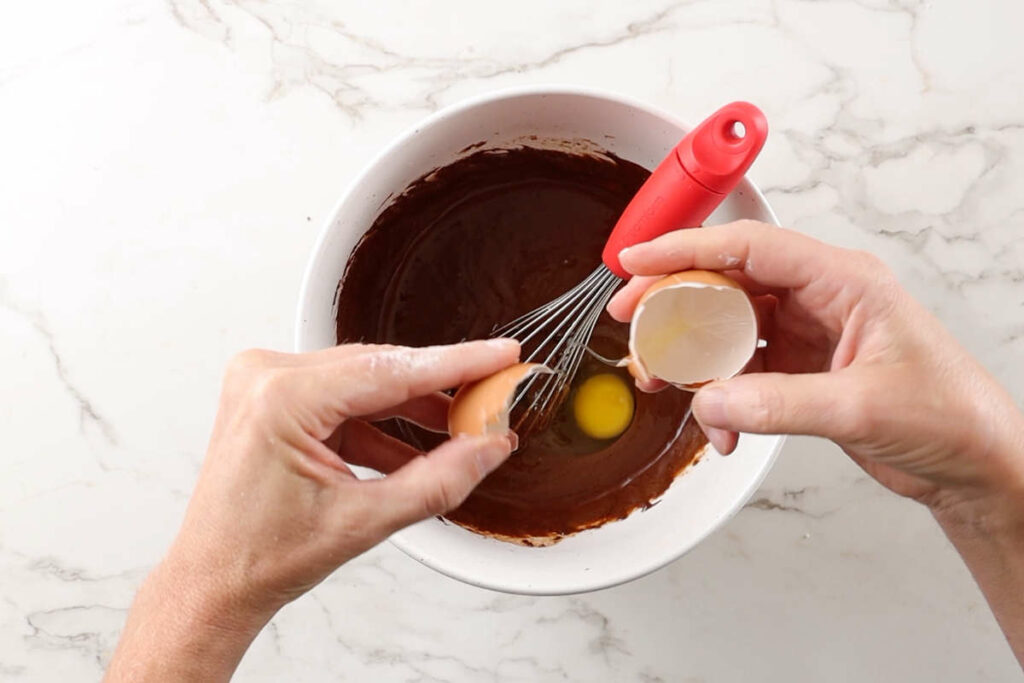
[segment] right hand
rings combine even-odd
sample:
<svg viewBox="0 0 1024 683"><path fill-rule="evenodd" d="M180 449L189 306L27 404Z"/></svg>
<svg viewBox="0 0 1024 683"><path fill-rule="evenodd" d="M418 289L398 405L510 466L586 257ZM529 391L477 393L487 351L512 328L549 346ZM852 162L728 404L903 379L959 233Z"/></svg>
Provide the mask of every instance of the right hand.
<svg viewBox="0 0 1024 683"><path fill-rule="evenodd" d="M623 251L621 265L638 276L656 276L687 269L719 270L734 277L750 291L763 315L761 335L769 342L758 361L765 370L710 384L696 392L692 412L717 450L729 454L736 446L738 432L808 434L835 440L870 475L896 493L922 501L934 509L974 499L996 490L1017 497L1024 488L1024 421L1012 398L953 338L934 317L900 287L890 270L873 255L830 246L796 232L748 221L713 228L681 230ZM642 292L651 284L651 277L635 277L607 306L617 320L628 321Z"/></svg>

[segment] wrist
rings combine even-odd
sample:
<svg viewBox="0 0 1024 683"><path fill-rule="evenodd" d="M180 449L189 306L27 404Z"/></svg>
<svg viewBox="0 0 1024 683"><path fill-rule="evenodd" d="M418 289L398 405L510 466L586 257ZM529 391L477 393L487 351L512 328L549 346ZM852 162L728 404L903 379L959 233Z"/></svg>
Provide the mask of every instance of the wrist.
<svg viewBox="0 0 1024 683"><path fill-rule="evenodd" d="M974 545L992 545L1005 544L1009 547L1020 548L1024 546L1024 491L1014 494L1010 491L956 492L942 492L935 495L935 501L929 505L932 514L949 539L957 546L967 543Z"/></svg>
<svg viewBox="0 0 1024 683"><path fill-rule="evenodd" d="M974 536L981 538L1024 538L1024 415L1014 409L1012 415L995 430L999 436L990 438L969 454L970 459L980 464L988 475L968 485L943 489L933 494L927 503L933 515L952 540Z"/></svg>
<svg viewBox="0 0 1024 683"><path fill-rule="evenodd" d="M932 513L967 566L985 597L1019 661L1024 665L1024 602L1021 597L1024 586L1024 486L1019 467L1004 467L1005 479L1000 483L977 486L974 490L962 490L954 492L940 492L930 506ZM1013 465L1024 458L1024 443L1018 440L1010 452L990 453L993 457L1004 455L1003 462Z"/></svg>
<svg viewBox="0 0 1024 683"><path fill-rule="evenodd" d="M180 614L182 621L193 627L219 633L225 638L250 641L266 624L278 609L252 599L246 592L201 563L190 560L186 554L177 553L173 550L158 566L147 580L148 588L163 598L169 600Z"/></svg>
<svg viewBox="0 0 1024 683"><path fill-rule="evenodd" d="M273 609L257 609L247 603L231 586L172 551L152 572L141 587L130 611L119 646L108 672L108 681L228 681L252 641L274 613Z"/></svg>

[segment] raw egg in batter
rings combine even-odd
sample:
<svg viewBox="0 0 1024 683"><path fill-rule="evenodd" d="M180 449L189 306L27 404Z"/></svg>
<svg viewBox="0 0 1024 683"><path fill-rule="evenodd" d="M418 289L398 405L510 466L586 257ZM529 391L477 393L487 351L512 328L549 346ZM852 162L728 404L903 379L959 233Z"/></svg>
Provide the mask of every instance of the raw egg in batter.
<svg viewBox="0 0 1024 683"><path fill-rule="evenodd" d="M601 373L588 378L578 387L573 400L573 412L576 423L582 432L593 438L603 440L611 439L623 433L632 421L634 410L633 390L618 376L610 373Z"/></svg>

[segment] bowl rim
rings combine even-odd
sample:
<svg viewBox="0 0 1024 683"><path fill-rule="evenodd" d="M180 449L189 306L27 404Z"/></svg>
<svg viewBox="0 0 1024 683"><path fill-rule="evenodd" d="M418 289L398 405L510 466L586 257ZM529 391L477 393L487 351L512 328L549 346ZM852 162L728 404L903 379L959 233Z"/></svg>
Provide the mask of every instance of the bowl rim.
<svg viewBox="0 0 1024 683"><path fill-rule="evenodd" d="M320 268L326 243L343 206L378 165L408 143L414 136L444 120L480 106L508 99L541 96L574 96L604 100L660 117L686 130L692 129L692 125L670 112L637 98L601 88L557 83L546 83L500 88L466 98L441 108L405 128L387 144L362 165L360 170L347 184L328 214L314 243L302 277L297 306L293 342L296 352L302 349L304 303L309 295L314 275ZM742 492L737 494L729 511L704 530L692 544L676 546L670 552L661 554L642 566L611 575L594 576L577 575L566 581L549 583L542 587L525 586L521 583L503 580L500 575L483 579L458 567L418 551L416 545L405 538L405 530L400 530L388 538L389 542L411 558L444 575L476 587L513 594L547 596L586 593L621 585L655 572L680 558L721 528L739 512L771 471L786 438L782 435L771 435L774 441L759 473ZM776 214L759 188L745 175L744 181L773 224L780 225ZM709 445L697 457L704 457Z"/></svg>
<svg viewBox="0 0 1024 683"><path fill-rule="evenodd" d="M503 580L500 574L482 581L477 575L461 570L457 564L448 564L418 552L413 544L408 543L403 537L404 529L391 536L388 541L408 556L426 566L442 574L479 588L510 594L529 596L566 596L593 592L611 588L631 582L653 573L671 564L695 548L735 517L761 485L771 470L786 439L786 435L773 435L775 439L761 472L743 491L735 496L736 503L713 524L708 526L691 544L675 546L671 551L660 555L640 567L597 578L584 574L576 574L571 579L560 582L551 581L542 587L526 586L520 582ZM709 445L699 454L702 458ZM686 474L684 469L677 477ZM543 551L542 547L535 550ZM585 533L589 530L575 533Z"/></svg>

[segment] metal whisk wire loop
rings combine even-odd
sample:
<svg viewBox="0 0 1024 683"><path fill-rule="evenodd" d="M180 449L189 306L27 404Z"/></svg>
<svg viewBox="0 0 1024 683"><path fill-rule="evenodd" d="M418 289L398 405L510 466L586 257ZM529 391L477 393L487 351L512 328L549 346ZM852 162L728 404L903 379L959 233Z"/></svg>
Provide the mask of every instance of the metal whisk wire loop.
<svg viewBox="0 0 1024 683"><path fill-rule="evenodd" d="M533 376L520 389L513 402L513 409L528 400L524 409L518 411L517 430L530 431L542 427L560 406L577 371L594 328L606 303L622 280L601 263L591 274L572 289L557 298L494 330L490 336L516 338L522 346L526 362L542 363L552 370L551 374Z"/></svg>

